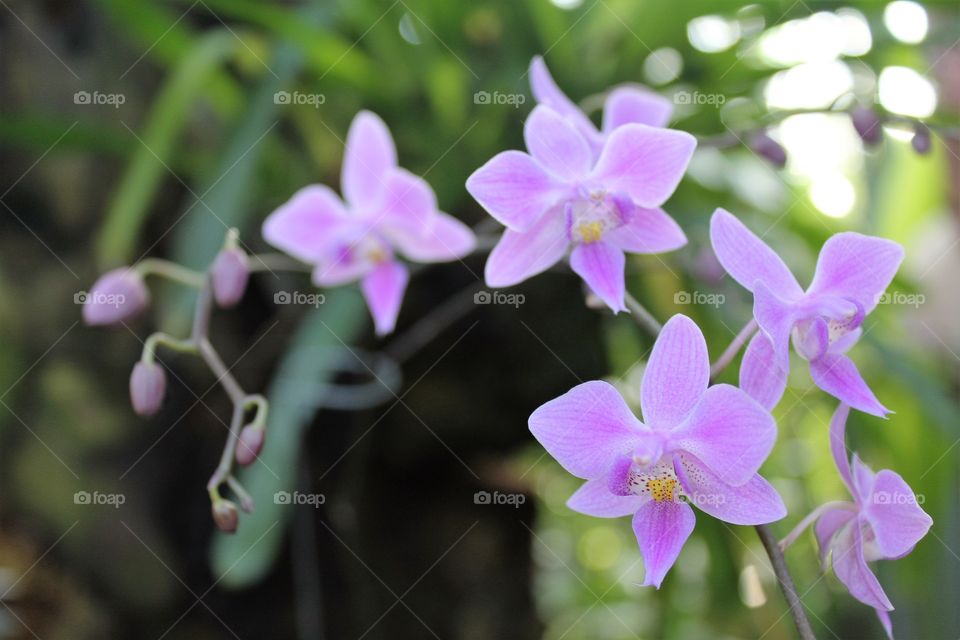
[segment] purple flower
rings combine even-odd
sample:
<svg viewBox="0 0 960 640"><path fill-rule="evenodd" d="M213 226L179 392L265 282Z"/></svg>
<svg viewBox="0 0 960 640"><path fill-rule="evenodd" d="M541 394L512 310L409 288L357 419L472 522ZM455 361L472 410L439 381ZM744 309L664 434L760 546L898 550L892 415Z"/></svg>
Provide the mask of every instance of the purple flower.
<svg viewBox="0 0 960 640"><path fill-rule="evenodd" d="M690 502L717 519L736 524L761 524L784 518L786 510L777 492L756 472L770 452L776 437L776 427L771 414L738 388L721 384L708 388L710 366L705 339L693 320L677 314L664 326L653 349L641 385L642 423L635 417L614 387L603 381L586 382L535 410L528 423L533 435L568 472L587 481L566 503L573 510L600 518L633 515L633 526L646 567L645 585L659 586L693 529L695 517Z"/></svg>
<svg viewBox="0 0 960 640"><path fill-rule="evenodd" d="M833 457L845 485L854 499L854 503L838 503L822 512L814 527L823 564L831 556L834 573L856 599L874 608L888 634L892 639L892 628L888 612L894 608L867 563L879 559L897 559L909 553L932 525L932 519L917 503L916 496L900 475L886 468L874 474L854 453L852 469L846 453L844 435L849 408L841 402L831 421L830 434Z"/></svg>
<svg viewBox="0 0 960 640"><path fill-rule="evenodd" d="M598 157L604 141L609 134L621 125L634 123L663 128L670 120L673 110L671 101L645 88L638 86L621 86L610 91L604 103L602 129L598 131L593 123L558 87L550 74L544 61L539 55L532 60L529 72L532 93L539 104L549 107L571 122L588 143L595 158Z"/></svg>
<svg viewBox="0 0 960 640"><path fill-rule="evenodd" d="M624 310L624 253L654 253L673 250L687 243L681 228L659 207L675 190L692 155L697 140L685 132L633 124L620 125L608 135L596 160L588 142L572 121L545 105L536 106L523 128L528 152L508 151L498 154L470 176L466 186L471 195L495 218L508 228L489 257L484 274L490 287L509 287L545 270L560 260L571 245L570 265L596 295L615 311Z"/></svg>
<svg viewBox="0 0 960 640"><path fill-rule="evenodd" d="M812 282L805 292L779 256L729 212L718 208L711 221L711 241L720 263L736 281L754 294L754 316L761 330L751 341L744 355L740 375L741 387L769 409L775 406L784 392L789 365L789 345L792 340L795 351L808 362L813 380L819 388L860 411L883 417L889 412L877 399L862 378L853 361L844 353L860 339L862 321L874 308L896 272L903 257L903 247L890 240L848 232L839 233L828 239L821 250Z"/></svg>
<svg viewBox="0 0 960 640"><path fill-rule="evenodd" d="M396 258L395 251L415 262L440 262L458 259L472 252L476 238L467 226L439 210L434 192L426 181L399 167L392 137L383 121L372 112L362 111L355 118L348 133L341 179L341 187L345 203L326 185L312 185L302 189L269 216L262 227L267 241L296 258L313 265L313 282L320 287L338 286L358 280L375 322L377 334L383 335L393 331L409 276L407 268Z"/></svg>

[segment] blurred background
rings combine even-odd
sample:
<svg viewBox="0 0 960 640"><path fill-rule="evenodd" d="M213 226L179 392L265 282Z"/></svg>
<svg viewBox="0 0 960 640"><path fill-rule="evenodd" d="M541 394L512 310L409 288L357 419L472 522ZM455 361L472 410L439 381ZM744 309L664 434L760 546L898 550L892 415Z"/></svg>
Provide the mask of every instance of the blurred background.
<svg viewBox="0 0 960 640"><path fill-rule="evenodd" d="M630 258L627 287L662 320L681 311L703 326L715 358L750 317L750 296L722 274L709 249L706 222L716 206L729 208L777 249L806 284L820 245L831 233L849 229L895 238L908 249L905 263L852 355L872 387L896 414L888 423L854 412L849 443L873 468L894 468L912 485L936 524L908 558L874 567L896 607L893 624L899 638L956 638L960 633L960 487L958 165L957 127L960 116L960 13L956 2L668 2L613 0L259 2L255 0L0 0L0 343L0 638L455 638L459 639L792 638L794 632L756 534L703 517L660 592L638 587L644 568L628 521L580 517L563 505L578 483L544 454L525 428L531 410L583 380L609 378L634 402L650 340L627 318L587 308L579 280L561 269L515 287L512 304L476 304L484 256L422 270L409 287L395 337L377 341L356 289L328 291L323 304L274 304L277 292L314 292L303 274L257 274L240 308L214 316L212 338L247 391L265 390L273 404L264 458L242 475L258 502L233 538L215 532L204 487L223 445L231 405L205 368L192 358L161 353L171 383L164 409L152 420L137 419L129 406L126 379L151 331L188 332L193 301L190 291L154 281L151 313L116 331L84 327L78 297L104 270L156 256L206 268L233 226L251 251L269 250L258 233L263 218L301 186L318 181L337 186L345 131L359 108L377 111L394 131L402 165L429 179L443 208L488 234L496 231L462 186L469 174L499 150L522 147L522 121L533 106L525 72L532 56L542 54L565 92L596 114L600 93L620 82L643 82L676 102L674 125L703 139L687 177L667 206L691 239L678 253ZM829 457L826 426L835 401L813 388L805 368L797 367L777 414L781 437L763 472L782 492L791 514L773 529L781 537L814 505L847 497ZM874 613L819 570L811 535L804 535L787 557L819 638L881 638ZM889 116L882 143L866 148L845 113L797 113L851 108L859 102ZM751 133L766 124L787 153L786 168L777 168L750 149ZM934 124L929 154L913 151L913 118Z"/></svg>

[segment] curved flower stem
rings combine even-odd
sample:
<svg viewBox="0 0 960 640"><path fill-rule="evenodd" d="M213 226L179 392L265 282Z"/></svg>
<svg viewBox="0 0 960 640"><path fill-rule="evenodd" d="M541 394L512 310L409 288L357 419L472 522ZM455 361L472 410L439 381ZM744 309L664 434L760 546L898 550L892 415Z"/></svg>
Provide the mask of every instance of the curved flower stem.
<svg viewBox="0 0 960 640"><path fill-rule="evenodd" d="M159 346L163 346L178 352L197 354L197 344L191 339L178 339L162 332L155 332L148 337L144 344L141 360L145 362L151 363L155 361L156 351Z"/></svg>
<svg viewBox="0 0 960 640"><path fill-rule="evenodd" d="M662 324L633 296L629 292L625 292L625 303L634 321L643 329L648 332L651 336L656 337L662 328Z"/></svg>
<svg viewBox="0 0 960 640"><path fill-rule="evenodd" d="M205 274L167 260L156 258L148 258L138 262L134 268L141 276L157 275L194 288L201 288L205 281Z"/></svg>
<svg viewBox="0 0 960 640"><path fill-rule="evenodd" d="M249 512L253 510L253 501L248 493L233 475L233 465L240 433L247 410L251 407L257 409L253 424L262 425L266 422L267 402L262 395L248 395L234 377L209 339L209 324L213 306L211 278L207 276L198 296L190 342L194 345L200 356L229 396L233 404L233 411L227 439L218 465L208 481L207 488L214 506L222 500L219 489L225 481L240 500L243 510Z"/></svg>
<svg viewBox="0 0 960 640"><path fill-rule="evenodd" d="M752 336L758 327L755 320L751 319L735 337L727 348L711 367L710 374L710 379L713 380L726 368L743 346Z"/></svg>
<svg viewBox="0 0 960 640"><path fill-rule="evenodd" d="M798 594L782 552L775 538L768 525L763 524L754 526L770 560L781 590L788 604L789 610L801 640L816 640L804 610L804 606Z"/></svg>
<svg viewBox="0 0 960 640"><path fill-rule="evenodd" d="M843 501L832 501L820 505L798 523L790 533L779 542L780 549L784 551L811 525L822 515L828 510L843 509L856 511L856 506L849 502Z"/></svg>

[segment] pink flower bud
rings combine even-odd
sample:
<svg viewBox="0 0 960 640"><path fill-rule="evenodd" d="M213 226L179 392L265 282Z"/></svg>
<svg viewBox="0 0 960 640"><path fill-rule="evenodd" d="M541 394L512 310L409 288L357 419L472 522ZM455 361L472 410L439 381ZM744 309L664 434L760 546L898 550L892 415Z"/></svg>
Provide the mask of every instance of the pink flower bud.
<svg viewBox="0 0 960 640"><path fill-rule="evenodd" d="M782 168L786 165L787 158L785 149L765 132L758 132L750 139L750 146L755 153L764 158L777 167Z"/></svg>
<svg viewBox="0 0 960 640"><path fill-rule="evenodd" d="M90 291L76 294L76 301L83 304L83 318L87 325L105 325L114 324L134 318L144 310L149 303L149 293L141 275L129 267L122 267L103 274L94 284Z"/></svg>
<svg viewBox="0 0 960 640"><path fill-rule="evenodd" d="M915 128L915 132L911 142L913 149L919 154L924 155L930 152L931 146L931 137L929 128L925 124L918 123Z"/></svg>
<svg viewBox="0 0 960 640"><path fill-rule="evenodd" d="M876 112L872 109L868 107L857 107L852 110L850 115L853 126L863 141L868 145L874 145L880 142L882 135L882 121Z"/></svg>
<svg viewBox="0 0 960 640"><path fill-rule="evenodd" d="M153 362L138 361L134 367L131 375L129 384L131 401L134 411L141 416L148 417L157 413L165 396L166 384L166 376L162 367Z"/></svg>
<svg viewBox="0 0 960 640"><path fill-rule="evenodd" d="M234 306L241 300L245 291L249 277L249 270L245 253L237 248L229 248L221 251L214 262L211 271L213 293L217 303L220 307L227 308Z"/></svg>
<svg viewBox="0 0 960 640"><path fill-rule="evenodd" d="M212 503L211 510L214 521L217 527L224 533L233 533L237 530L239 518L237 507L232 501L224 499L219 499Z"/></svg>
<svg viewBox="0 0 960 640"><path fill-rule="evenodd" d="M265 436L264 428L248 425L241 430L235 454L237 463L242 466L246 466L252 463L259 455L263 447Z"/></svg>

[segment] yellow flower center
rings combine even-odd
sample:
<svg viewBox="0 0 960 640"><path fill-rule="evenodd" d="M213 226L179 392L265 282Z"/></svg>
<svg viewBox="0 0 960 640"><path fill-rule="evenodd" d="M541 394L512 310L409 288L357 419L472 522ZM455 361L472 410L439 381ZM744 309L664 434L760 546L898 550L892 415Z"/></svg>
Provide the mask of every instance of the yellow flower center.
<svg viewBox="0 0 960 640"><path fill-rule="evenodd" d="M604 223L600 220L595 220L593 221L580 223L577 228L583 242L588 243L600 241L604 228Z"/></svg>
<svg viewBox="0 0 960 640"><path fill-rule="evenodd" d="M673 500L674 490L677 485L677 480L672 477L656 477L646 480L646 487L649 491L652 498L658 503Z"/></svg>

